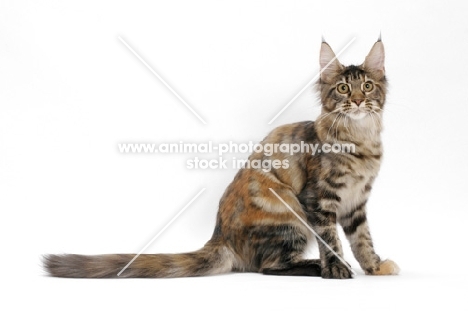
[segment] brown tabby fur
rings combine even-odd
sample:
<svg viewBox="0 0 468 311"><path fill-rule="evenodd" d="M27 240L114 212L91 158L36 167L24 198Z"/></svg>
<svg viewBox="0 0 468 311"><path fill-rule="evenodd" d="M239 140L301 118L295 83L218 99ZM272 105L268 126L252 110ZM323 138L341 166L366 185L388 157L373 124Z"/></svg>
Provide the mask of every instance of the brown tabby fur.
<svg viewBox="0 0 468 311"><path fill-rule="evenodd" d="M289 168L273 168L268 172L260 169L246 168L240 170L221 198L214 235L201 250L182 254L141 254L119 277L181 277L209 275L239 271L261 272L267 274L321 276L325 278L351 278L351 271L329 249L319 242L320 259L308 260L303 258L308 242L314 238L310 230L273 195L270 188L276 192L296 213L310 225L333 250L342 257L342 250L336 227L337 222L341 225L349 241L354 255L367 275L398 274L398 267L391 260L383 261L375 254L366 219L366 203L380 166L382 151L380 135L381 129L381 116L385 102L386 86L383 45L379 39L361 66L344 66L334 59L334 53L326 43L322 43L320 61L322 72L318 86L322 103L322 113L316 122L303 122L277 127L260 143L265 144L290 144L302 142L310 144L354 143L356 150L352 153L296 153L292 155L279 152L270 156L260 153L253 153L249 160L288 160ZM46 255L43 262L50 275L60 277L95 278L114 277L136 255L132 254L101 255L93 256L67 255ZM364 90L364 83L371 83L374 88L370 91ZM348 91L342 94L338 91L338 87L346 88L343 83L347 85Z"/></svg>

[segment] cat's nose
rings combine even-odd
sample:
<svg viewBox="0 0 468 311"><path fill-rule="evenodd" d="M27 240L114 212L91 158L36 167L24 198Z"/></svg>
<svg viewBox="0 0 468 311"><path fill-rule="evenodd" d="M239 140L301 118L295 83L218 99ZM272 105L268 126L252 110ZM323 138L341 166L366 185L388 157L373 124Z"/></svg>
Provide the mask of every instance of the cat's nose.
<svg viewBox="0 0 468 311"><path fill-rule="evenodd" d="M361 106L359 105L365 100L363 99L352 99L352 103L353 101L357 106Z"/></svg>

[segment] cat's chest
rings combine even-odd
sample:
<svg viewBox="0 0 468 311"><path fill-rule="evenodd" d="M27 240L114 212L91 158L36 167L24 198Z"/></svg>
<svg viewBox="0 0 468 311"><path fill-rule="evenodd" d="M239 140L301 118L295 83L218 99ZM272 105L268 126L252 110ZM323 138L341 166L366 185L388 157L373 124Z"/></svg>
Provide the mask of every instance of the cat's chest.
<svg viewBox="0 0 468 311"><path fill-rule="evenodd" d="M341 200L341 204L342 208L346 210L352 208L357 205L361 203L368 198L371 186L373 181L373 178L370 173L369 175L364 175L354 176L350 175L345 177L343 181L344 185L341 189L338 190L337 193Z"/></svg>
<svg viewBox="0 0 468 311"><path fill-rule="evenodd" d="M342 210L337 213L341 212L345 213L356 206L361 204L368 199L372 185L378 173L380 166L380 160L376 159L361 159L345 165L344 175L336 179L336 183L343 186L336 190L337 194L340 198L340 208Z"/></svg>

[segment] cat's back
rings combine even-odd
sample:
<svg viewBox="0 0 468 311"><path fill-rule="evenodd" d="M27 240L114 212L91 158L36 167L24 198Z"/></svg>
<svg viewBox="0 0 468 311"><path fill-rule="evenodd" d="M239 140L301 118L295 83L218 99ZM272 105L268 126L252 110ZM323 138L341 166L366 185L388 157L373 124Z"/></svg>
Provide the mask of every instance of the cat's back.
<svg viewBox="0 0 468 311"><path fill-rule="evenodd" d="M302 142L308 143L317 142L317 134L314 125L314 121L303 121L282 125L275 128L262 140L261 144L299 144Z"/></svg>

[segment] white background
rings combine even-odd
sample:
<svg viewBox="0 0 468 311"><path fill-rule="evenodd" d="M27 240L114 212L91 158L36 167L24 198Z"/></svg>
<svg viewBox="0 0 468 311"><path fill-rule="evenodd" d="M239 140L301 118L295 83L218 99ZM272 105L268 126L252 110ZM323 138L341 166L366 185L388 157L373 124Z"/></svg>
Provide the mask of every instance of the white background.
<svg viewBox="0 0 468 311"><path fill-rule="evenodd" d="M315 1L79 1L74 4L57 1L0 1L0 174L2 303L18 309L30 308L56 310L180 309L186 308L214 310L379 309L413 308L466 309L467 272L466 261L466 143L468 102L467 79L468 57L467 3L443 1ZM136 280L85 280L57 279L44 276L39 257L47 253L137 253L198 191L207 189L174 224L149 247L146 252L180 252L198 249L211 237L219 199L236 170L188 170L184 162L195 155L122 155L116 150L119 142L193 142L260 141L272 128L286 123L315 119L320 111L312 87L302 94L271 126L266 123L316 75L322 34L337 52L355 36L356 40L340 59L344 64L361 63L381 30L386 50L386 65L390 88L384 122L385 158L369 204L369 219L377 250L383 258L393 258L403 270L398 277L371 277L363 275L344 241L345 256L358 273L356 279L344 281L315 278L273 277L254 274L233 274L203 278ZM121 35L209 124L203 125L118 39ZM318 257L318 251L313 248L311 256Z"/></svg>

